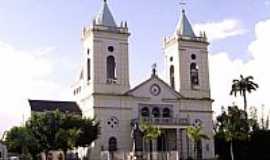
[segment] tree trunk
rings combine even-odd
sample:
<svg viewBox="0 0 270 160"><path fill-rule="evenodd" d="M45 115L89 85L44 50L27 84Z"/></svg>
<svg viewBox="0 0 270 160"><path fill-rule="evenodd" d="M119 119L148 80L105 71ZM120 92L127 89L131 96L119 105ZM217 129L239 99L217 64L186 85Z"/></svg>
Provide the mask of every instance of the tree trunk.
<svg viewBox="0 0 270 160"><path fill-rule="evenodd" d="M243 91L244 107L244 110L246 113L247 109L247 103L246 90Z"/></svg>
<svg viewBox="0 0 270 160"><path fill-rule="evenodd" d="M150 160L154 159L153 158L152 151L153 151L152 140L149 140L149 143L150 147L149 145L150 149L149 147L150 153Z"/></svg>
<svg viewBox="0 0 270 160"><path fill-rule="evenodd" d="M48 160L49 151L45 151L45 159Z"/></svg>
<svg viewBox="0 0 270 160"><path fill-rule="evenodd" d="M230 148L231 160L234 160L233 145L233 141L231 141L230 144Z"/></svg>
<svg viewBox="0 0 270 160"><path fill-rule="evenodd" d="M67 149L63 150L64 154L64 160L67 160L67 150L65 150Z"/></svg>

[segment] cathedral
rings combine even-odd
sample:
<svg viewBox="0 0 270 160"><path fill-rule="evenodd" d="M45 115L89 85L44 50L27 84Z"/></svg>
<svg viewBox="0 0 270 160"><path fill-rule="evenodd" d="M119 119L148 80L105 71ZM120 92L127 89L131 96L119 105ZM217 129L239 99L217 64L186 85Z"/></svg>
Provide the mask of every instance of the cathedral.
<svg viewBox="0 0 270 160"><path fill-rule="evenodd" d="M195 157L193 148L194 144L187 134L187 127L192 126L200 125L204 134L208 135L209 139L200 141L197 154L203 159L214 159L213 121L212 100L210 94L208 57L208 42L205 32L198 35L195 34L184 10L183 10L179 21L174 33L163 40L163 46L165 57L166 79L160 79L154 66L152 72L146 80L134 87L130 88L129 69L129 39L130 33L127 22L116 23L106 0L104 0L101 8L89 26L84 27L81 34L82 48L81 66L75 82L72 86L77 105L81 110L83 116L94 117L100 122L100 135L93 145L89 154L91 160L96 160L111 159L116 160L139 159L145 159L149 158L148 154L150 150L149 141L145 139L140 129L141 122L146 122L161 129L161 134L152 142L153 159L163 160L184 160L190 157Z"/></svg>

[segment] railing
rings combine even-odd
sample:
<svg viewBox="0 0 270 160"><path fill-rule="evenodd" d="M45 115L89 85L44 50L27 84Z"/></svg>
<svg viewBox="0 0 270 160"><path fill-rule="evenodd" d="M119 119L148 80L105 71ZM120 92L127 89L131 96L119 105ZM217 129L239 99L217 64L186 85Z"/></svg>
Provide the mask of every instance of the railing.
<svg viewBox="0 0 270 160"><path fill-rule="evenodd" d="M181 39L184 40L191 40L203 42L207 42L207 39L204 37L191 37L185 36L181 36Z"/></svg>
<svg viewBox="0 0 270 160"><path fill-rule="evenodd" d="M140 116L139 121L141 121L149 123L156 125L188 125L190 124L188 119L186 118L153 118L145 117L141 117Z"/></svg>

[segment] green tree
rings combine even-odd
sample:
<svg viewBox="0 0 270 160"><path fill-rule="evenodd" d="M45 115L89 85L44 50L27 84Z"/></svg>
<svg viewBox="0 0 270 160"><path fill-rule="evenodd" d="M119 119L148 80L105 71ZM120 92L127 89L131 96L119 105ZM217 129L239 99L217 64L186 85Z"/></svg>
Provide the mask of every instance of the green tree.
<svg viewBox="0 0 270 160"><path fill-rule="evenodd" d="M236 140L243 140L247 139L250 132L249 121L247 117L247 113L244 111L237 108L239 107L235 106L229 106L227 112L223 111L223 113L217 117L217 136L223 137L229 144L230 142L230 150L231 160L234 160L234 156L233 141Z"/></svg>
<svg viewBox="0 0 270 160"><path fill-rule="evenodd" d="M187 134L190 139L194 142L194 154L197 160L200 160L201 159L201 155L199 154L198 153L201 143L200 145L201 140L205 139L209 139L209 137L205 134L202 133L202 127L200 126L193 127L192 125L192 127L188 127L187 130Z"/></svg>
<svg viewBox="0 0 270 160"><path fill-rule="evenodd" d="M40 152L44 151L46 153L46 157L50 150L55 150L59 149L58 146L59 145L57 141L57 135L61 125L63 122L63 115L58 111L54 111L56 112L46 112L42 113L32 114L31 118L26 122L26 126L31 130L35 138L38 139L38 143L40 144Z"/></svg>
<svg viewBox="0 0 270 160"><path fill-rule="evenodd" d="M6 135L5 142L7 145L9 151L12 152L18 153L22 155L22 159L27 159L29 153L38 153L38 151L39 145L37 140L33 135L29 129L25 127L14 127L9 131L8 131Z"/></svg>
<svg viewBox="0 0 270 160"><path fill-rule="evenodd" d="M99 123L96 122L95 119L91 119L85 118L86 119L81 119L80 128L80 132L78 137L76 141L76 146L79 147L87 147L93 143L91 142L93 142L97 139L100 132Z"/></svg>
<svg viewBox="0 0 270 160"><path fill-rule="evenodd" d="M259 127L258 119L257 108L255 107L250 107L248 115L249 116L249 120L247 121L249 121L249 125L252 131L255 131L260 130L260 125Z"/></svg>
<svg viewBox="0 0 270 160"><path fill-rule="evenodd" d="M100 129L99 127L99 123L97 121L96 123L96 118L83 118L76 116L70 115L66 115L65 121L64 122L62 126L65 129L73 128L77 128L80 129L80 133L79 131L78 136L76 139L75 144L76 147L87 147L92 144L92 142L96 140L98 137Z"/></svg>
<svg viewBox="0 0 270 160"><path fill-rule="evenodd" d="M145 122L141 122L140 127L143 133L145 139L146 138L148 141L149 139L149 144L150 156L150 160L152 160L153 143L152 141L158 138L161 134L161 133L160 129L154 126L149 123Z"/></svg>
<svg viewBox="0 0 270 160"><path fill-rule="evenodd" d="M89 146L92 142L98 138L99 130L99 123L95 123L95 119L82 118L82 117L70 114L65 114L58 111L48 112L32 114L31 118L26 122L26 126L20 127L16 127L12 128L8 133L7 131L6 141L10 150L19 153L25 154L30 153L34 156L41 152L45 152L47 158L49 150L63 150L65 154L70 149L77 147L85 147Z"/></svg>
<svg viewBox="0 0 270 160"><path fill-rule="evenodd" d="M253 76L243 77L243 75L240 75L240 79L235 79L232 81L232 85L230 94L236 96L237 96L237 93L240 93L240 96L243 96L244 104L244 110L247 111L247 92L250 93L253 91L254 91L260 86L254 82L253 81Z"/></svg>
<svg viewBox="0 0 270 160"><path fill-rule="evenodd" d="M98 134L98 123L94 123L94 120L84 118L70 114L65 114L58 111L49 112L34 114L31 117L27 122L27 126L31 131L36 139L38 139L38 143L40 144L40 152L44 151L47 155L50 150L58 150L60 149L64 151L65 155L68 150L80 146L85 146L89 145L97 138ZM86 140L88 136L89 140Z"/></svg>

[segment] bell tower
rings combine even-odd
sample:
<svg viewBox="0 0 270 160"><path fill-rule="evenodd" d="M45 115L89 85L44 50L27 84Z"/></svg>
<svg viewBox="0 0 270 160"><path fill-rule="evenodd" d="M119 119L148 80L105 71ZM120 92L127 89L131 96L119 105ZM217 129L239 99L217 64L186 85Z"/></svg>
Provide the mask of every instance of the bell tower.
<svg viewBox="0 0 270 160"><path fill-rule="evenodd" d="M118 26L109 8L107 0L103 0L101 8L98 13L93 20L91 25L84 27L81 34L82 48L82 55L81 66L79 74L77 80L73 86L72 85L76 101L82 106L94 106L94 100L93 95L99 94L114 95L118 95L124 93L130 89L129 78L129 65L128 58L129 54L128 45L128 39L130 34L128 30L127 22L122 22ZM90 109L84 109L88 111Z"/></svg>
<svg viewBox="0 0 270 160"><path fill-rule="evenodd" d="M177 91L181 93L184 97L195 98L209 98L210 96L209 76L208 57L208 47L209 43L207 41L206 34L201 32L199 36L196 36L188 19L185 13L185 10L182 10L182 14L180 19L178 23L174 34L170 37L166 37L163 44L165 55L166 72L166 76L168 84Z"/></svg>
<svg viewBox="0 0 270 160"><path fill-rule="evenodd" d="M130 35L128 31L127 22L123 22L118 26L115 21L109 8L106 0L104 0L102 6L97 15L94 19L91 26L84 27L82 33L82 49L83 55L82 62L83 60L82 68L81 77L83 84L87 89L89 94L93 93L120 94L126 91L130 88L129 81L129 74L128 51L128 39L129 35Z"/></svg>

